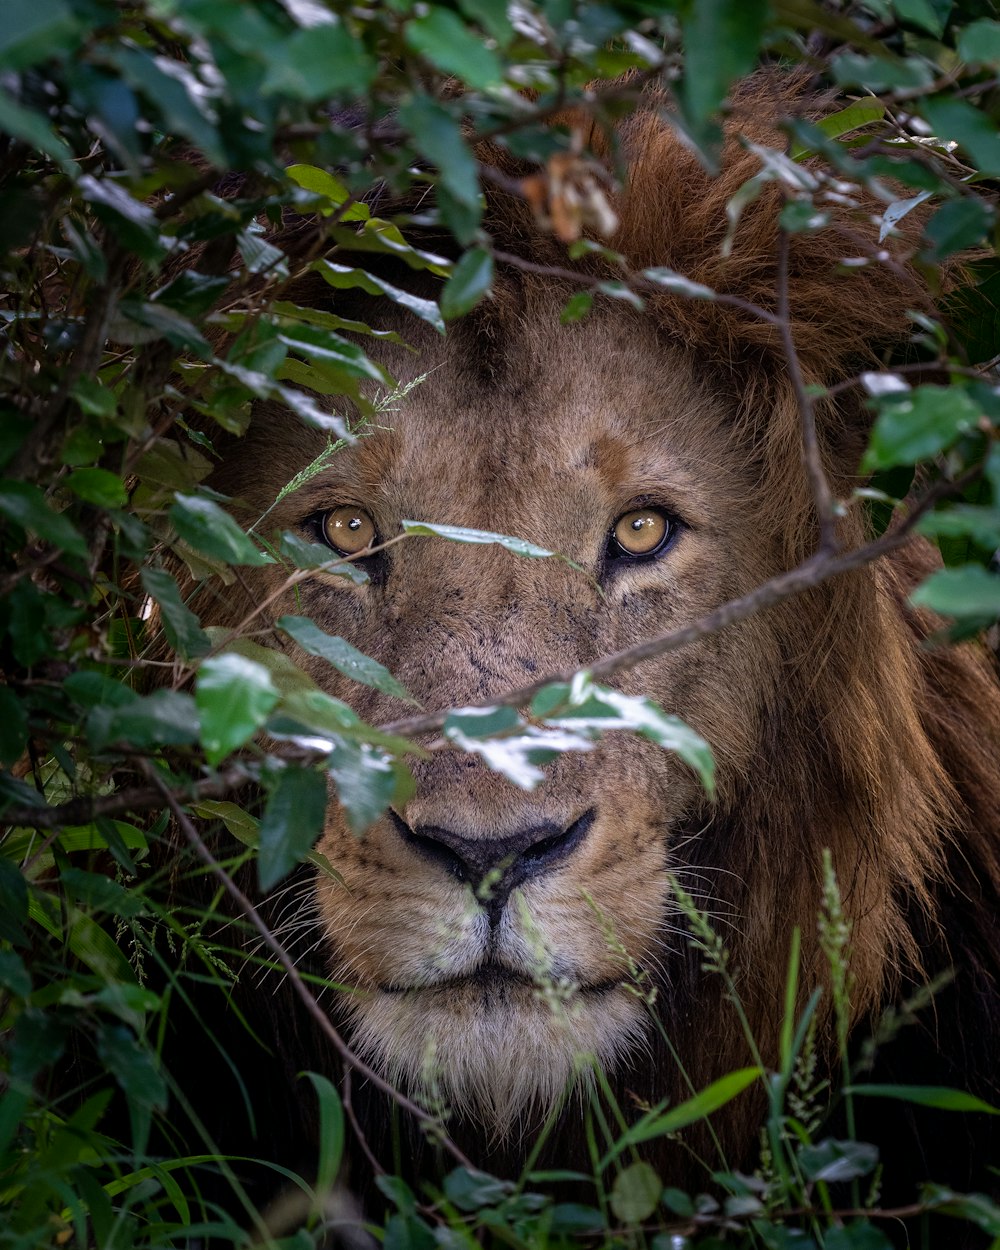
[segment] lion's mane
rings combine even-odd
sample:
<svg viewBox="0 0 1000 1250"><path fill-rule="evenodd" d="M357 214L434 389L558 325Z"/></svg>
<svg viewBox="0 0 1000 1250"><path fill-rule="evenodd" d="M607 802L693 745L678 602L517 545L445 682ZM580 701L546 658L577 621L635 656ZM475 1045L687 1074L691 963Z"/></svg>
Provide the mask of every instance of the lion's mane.
<svg viewBox="0 0 1000 1250"><path fill-rule="evenodd" d="M950 648L925 645L937 624L909 604L906 596L937 558L918 540L875 565L838 577L770 610L761 627L781 653L781 681L767 691L765 713L754 727L733 723L721 690L710 734L714 742L755 733L752 767L737 774L720 761L719 799L676 844L675 873L705 897L729 948L739 992L766 1062L776 1061L789 943L795 926L802 930L803 987L824 983L827 975L815 928L822 897L821 851L830 848L852 933L852 1008L856 1039L870 1035L886 1008L953 967L954 979L878 1054L874 1074L906 1082L966 1086L987 1097L996 1089L998 939L996 921L1000 884L1000 697L991 659L977 643ZM749 130L762 143L784 144L768 121L792 109L789 93L773 76L755 81L736 95L718 177L710 177L660 114L665 101L655 98L620 125L617 139L629 173L616 205L621 227L611 243L637 268L666 266L733 299L725 304L664 292L649 299L647 312L665 341L685 352L728 398L758 482L753 523L791 567L816 547L816 509L802 465L800 412L777 327L746 312L739 300L776 310L779 289L778 194L772 184L745 207L728 250L726 204L760 168L760 157L736 136ZM896 240L883 258L871 232L832 207L831 227L790 239L788 293L791 330L805 385L832 385L880 363L885 351L906 341L912 309L926 306L927 295L911 264L912 240ZM735 1011L690 944L674 941L657 974L663 1029L683 1057L694 1088L750 1060ZM894 1146L899 1175L968 1184L986 1138L966 1140L980 1126L929 1111L912 1133L881 1112L861 1128L879 1140L904 1132ZM855 389L816 405L822 453L836 495L849 496L872 417ZM546 277L521 274L454 331L485 362ZM493 193L486 225L500 248L536 264L565 266L565 253L538 230L523 202ZM611 1079L624 1107L687 1094L665 1045L655 1038ZM752 1164L760 1107L745 1097L721 1111L711 1123L731 1164ZM317 1064L324 1045L282 1005L277 1036L289 1070ZM485 1150L481 1126L458 1119L449 1126L480 1164L515 1169L527 1144L508 1138ZM562 1165L580 1154L578 1112L570 1106L549 1141L545 1157ZM659 1160L667 1183L702 1184L683 1147L666 1142ZM376 1096L356 1090L357 1107L375 1148L386 1141L387 1106ZM248 455L216 480L235 497L244 493L246 465L275 450L251 429ZM851 548L868 536L865 514L855 507L838 521L839 541ZM818 1012L817 1046L826 1066L834 1066L829 1010ZM275 1122L301 1138L297 1109L276 1096ZM419 1172L433 1152L415 1138L405 1153ZM846 274L837 262L847 254L869 261Z"/></svg>

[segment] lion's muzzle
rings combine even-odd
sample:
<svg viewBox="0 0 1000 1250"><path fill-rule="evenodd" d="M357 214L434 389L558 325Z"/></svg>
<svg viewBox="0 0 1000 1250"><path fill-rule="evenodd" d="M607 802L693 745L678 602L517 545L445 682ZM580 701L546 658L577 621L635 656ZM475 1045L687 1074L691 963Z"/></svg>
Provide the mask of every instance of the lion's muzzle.
<svg viewBox="0 0 1000 1250"><path fill-rule="evenodd" d="M506 836L472 836L450 829L432 825L422 825L412 828L395 812L388 813L393 826L406 845L447 874L471 886L476 899L486 912L492 928L498 926L513 890L560 867L585 840L594 822L595 812L591 808L564 828L550 821L528 826Z"/></svg>

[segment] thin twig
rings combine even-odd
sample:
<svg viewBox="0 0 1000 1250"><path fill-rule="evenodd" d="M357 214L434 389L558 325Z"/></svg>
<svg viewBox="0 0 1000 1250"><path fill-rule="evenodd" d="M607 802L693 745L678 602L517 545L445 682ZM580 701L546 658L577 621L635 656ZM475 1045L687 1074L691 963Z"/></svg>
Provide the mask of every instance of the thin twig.
<svg viewBox="0 0 1000 1250"><path fill-rule="evenodd" d="M803 459L811 487L819 524L819 552L830 553L837 549L836 524L836 505L823 464L816 423L814 404L806 388L792 334L789 295L789 258L790 242L788 230L780 229L778 241L777 302L778 310L778 324L789 377L797 402L801 430Z"/></svg>
<svg viewBox="0 0 1000 1250"><path fill-rule="evenodd" d="M184 837L258 932L284 970L293 988L324 1035L334 1047L341 1059L418 1120L420 1124L433 1130L444 1147L460 1165L471 1168L472 1163L447 1135L436 1118L394 1087L351 1050L302 978L293 959L284 946L274 935L250 899L239 887L213 855L170 789L149 764L144 762L144 771L171 811Z"/></svg>
<svg viewBox="0 0 1000 1250"><path fill-rule="evenodd" d="M623 670L681 648L844 573L857 570L902 547L911 537L916 524L942 499L960 493L982 474L982 465L975 465L953 480L941 480L922 497L898 525L874 541L848 552L818 552L797 567L766 581L744 596L727 602L688 625L658 635L597 661L587 670L594 679L604 680ZM77 799L54 807L9 806L2 814L7 824L44 829L86 822L95 818L151 809L159 805L161 790L135 789L93 799ZM221 797L253 779L246 765L236 763L214 777L179 788L176 794L183 803ZM382 733L411 737L441 730L450 711L445 710L403 718L377 726ZM525 706L546 685L571 682L574 670L549 674L532 683L473 706Z"/></svg>
<svg viewBox="0 0 1000 1250"><path fill-rule="evenodd" d="M620 278L611 279L590 274L585 271L531 261L516 254L494 249L493 256L498 263L506 264L521 271L572 282L582 289L600 290L610 279L619 282L636 292L645 292L651 295L664 295L667 288L634 272L623 268ZM776 327L780 326L780 319L778 315L759 305L739 297L715 291L712 296L712 302L736 308L759 320Z"/></svg>

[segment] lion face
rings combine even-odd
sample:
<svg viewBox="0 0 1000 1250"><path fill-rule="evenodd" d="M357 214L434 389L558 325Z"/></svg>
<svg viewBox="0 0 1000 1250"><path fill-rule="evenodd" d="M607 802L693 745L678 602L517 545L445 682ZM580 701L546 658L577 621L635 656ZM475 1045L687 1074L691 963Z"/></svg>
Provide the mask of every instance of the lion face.
<svg viewBox="0 0 1000 1250"><path fill-rule="evenodd" d="M476 704L550 673L570 672L652 635L688 622L773 573L777 546L755 521L758 474L732 429L731 401L698 377L697 363L670 346L641 317L609 307L574 327L557 324L564 295L525 291L520 314L503 319L500 344L471 323L427 344L419 357L391 348L384 361L399 379L427 374L392 413L275 510L276 524L315 536L329 512L348 506L369 519L383 542L408 518L514 534L567 556L585 571L555 559L525 560L496 547L457 546L431 537L410 538L367 562L367 586L318 574L277 610L302 613L381 661L427 709ZM335 978L343 984L354 1044L392 1079L427 1093L429 1086L498 1130L558 1097L585 1055L610 1068L642 1045L649 1017L642 998L672 942L666 873L678 865L676 851L707 819L697 777L676 757L631 734L610 733L586 753L565 754L550 765L536 790L521 790L473 756L442 748L414 765L415 794L357 838L334 803L320 847L344 878L321 877L314 888ZM757 620L621 675L622 690L647 695L703 733L716 750L720 784L751 768L769 688L777 683L780 660L765 623ZM289 419L270 417L253 426L242 455L257 474L254 503L264 505L321 447ZM407 714L406 705L341 678L322 661L297 653L295 659L320 684L376 724ZM664 539L651 556L624 554L612 539L618 519L637 511L665 519Z"/></svg>

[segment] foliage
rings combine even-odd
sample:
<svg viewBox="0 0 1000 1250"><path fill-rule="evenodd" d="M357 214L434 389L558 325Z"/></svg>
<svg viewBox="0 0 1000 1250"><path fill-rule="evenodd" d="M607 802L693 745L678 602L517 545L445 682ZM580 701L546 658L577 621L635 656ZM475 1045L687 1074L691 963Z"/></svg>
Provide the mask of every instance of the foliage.
<svg viewBox="0 0 1000 1250"><path fill-rule="evenodd" d="M522 787L537 784L544 762L609 730L630 729L679 754L712 790L710 748L664 710L576 675L496 705L376 727L319 689L279 650L202 626L205 602L246 568L278 563L290 587L317 568L362 580L365 573L298 535L241 528L206 482L226 437L244 432L254 402L276 400L338 445L364 434L336 412L335 397L349 397L370 420L406 396L364 349L381 331L294 299L303 275L395 304L441 331L488 296L497 262L482 220L482 189L505 179L475 148L485 138L536 172L518 187L576 259L608 220L607 171L554 116L576 101L604 128L635 105L647 81L673 84L669 118L712 168L727 91L763 58L807 66L854 101L822 122L790 121L787 152L761 151L762 170L733 206L734 219L768 181L782 188L786 232L819 229L832 196L848 202L864 187L881 203L884 234L926 200L920 263L933 290L956 253L972 255L945 322L915 314L912 356L862 380L877 418L866 462L874 517L917 517L909 479L938 484L919 526L939 541L948 563L914 597L973 633L1000 615L1000 583L987 566L1000 540L994 179L1000 176L1000 24L990 5L946 0L872 0L836 6L783 0L442 2L354 6L317 0L37 0L7 8L0 37L0 220L5 250L0 417L0 802L7 827L0 859L0 970L5 1048L0 1137L4 1245L157 1246L208 1236L243 1245L258 1213L228 1214L200 1196L199 1175L210 1164L240 1189L233 1159L163 1154L173 1079L157 1059L166 1014L192 974L224 983L244 938L236 925L219 937L212 912L175 909L162 849L173 809L225 826L235 840L216 867L232 875L251 862L267 890L304 859L335 873L313 850L331 787L359 833L408 787L406 760L421 729L443 729L437 748L475 752ZM619 1243L649 1233L654 1250L683 1245L883 1247L878 1215L837 1218L829 1183L872 1179L878 1162L868 1145L830 1138L803 1120L811 998L801 1018L787 1017L781 1070L730 1073L680 1107L655 1107L596 1152L593 1206L553 1202L543 1175L512 1185L462 1167L433 1195L414 1196L398 1178L378 1178L394 1210L380 1234L388 1245ZM631 1153L636 1144L708 1114L756 1080L767 1085L766 1153L759 1174L705 1176L711 1195L674 1191ZM285 615L276 628L356 681L408 699L391 672L301 616ZM650 286L709 301L716 293L666 269L637 274L612 253L622 279L596 285L583 273L563 319L585 317L595 298L627 298L638 307ZM313 1074L325 1144L297 1247L322 1233L323 1191L337 1174L344 1128L337 1091ZM515 536L457 530L429 517L408 522L396 540L496 543L525 558L562 558ZM925 1203L1000 1236L1000 1212L985 1198L930 1189ZM385 255L442 279L437 302L384 281L369 258ZM971 1107L960 1091L867 1088L860 1083L840 1096L903 1097L961 1111ZM722 946L687 900L694 939L719 975L728 976ZM264 795L260 821L233 801L250 782ZM379 205L414 192L415 214L380 217ZM103 1131L114 1100L126 1106L124 1141ZM846 977L845 941L829 939L830 962ZM432 252L419 242L426 230L454 241ZM294 250L272 242L280 225L293 226Z"/></svg>

